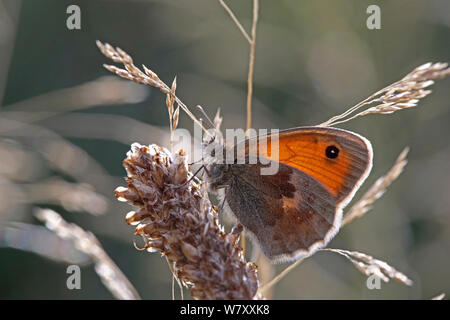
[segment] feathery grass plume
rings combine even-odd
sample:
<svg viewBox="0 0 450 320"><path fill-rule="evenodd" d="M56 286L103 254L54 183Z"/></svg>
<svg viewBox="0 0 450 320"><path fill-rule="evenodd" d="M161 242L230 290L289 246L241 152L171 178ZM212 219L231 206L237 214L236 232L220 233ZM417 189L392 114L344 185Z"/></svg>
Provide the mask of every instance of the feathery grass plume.
<svg viewBox="0 0 450 320"><path fill-rule="evenodd" d="M349 109L343 113L333 117L318 126L333 126L337 124L346 122L360 116L364 116L370 114L390 114L396 111L414 107L418 105L418 101L432 92L424 89L434 84L434 80L440 79L450 75L450 69L447 63L430 63L422 64L400 80L382 89ZM357 110L364 106L370 105L377 103L377 105L369 108L354 115Z"/></svg>
<svg viewBox="0 0 450 320"><path fill-rule="evenodd" d="M391 279L395 280L405 285L411 286L414 283L408 277L391 266L385 262L374 258L371 256L360 252L337 249L325 248L327 249L321 249L321 251L328 251L337 253L345 257L354 264L355 267L361 272L367 276L375 275L381 279L385 282L389 282L390 278Z"/></svg>
<svg viewBox="0 0 450 320"><path fill-rule="evenodd" d="M358 270L367 276L375 275L387 283L391 278L405 285L411 286L413 283L408 277L391 266L386 262L376 259L371 256L361 252L344 250L342 249L324 248L319 250L316 252L327 251L337 253L342 255L351 261ZM270 281L259 288L259 292L262 292L272 287L276 284L290 272L307 258L311 256L311 255L301 258L290 265L281 272Z"/></svg>
<svg viewBox="0 0 450 320"><path fill-rule="evenodd" d="M343 225L347 224L353 220L362 216L372 208L372 204L377 200L384 194L386 190L398 177L403 171L407 163L407 159L406 159L409 149L410 148L405 148L400 154L397 159L392 168L389 170L387 174L377 179L376 181L370 188L350 209L343 219L342 224Z"/></svg>
<svg viewBox="0 0 450 320"><path fill-rule="evenodd" d="M172 87L170 87L161 80L155 72L143 65L144 72L135 66L132 57L118 47L114 48L108 43L103 44L103 43L97 40L96 43L102 54L114 61L114 62L124 64L125 70L112 65L102 65L109 71L121 77L140 84L149 85L160 89L160 91L171 97L184 112L209 135L209 132L204 128L202 124L182 101L175 95L176 81L173 82Z"/></svg>
<svg viewBox="0 0 450 320"><path fill-rule="evenodd" d="M204 194L205 188L195 183L188 172L185 155L182 151L172 155L169 151L156 145L144 146L134 143L123 164L127 172L128 188L118 187L115 192L117 198L122 201L127 201L140 209L127 213L126 220L130 225L136 225L136 234L142 236L145 242L144 249L150 252L158 251L166 257L176 278L189 288L192 296L196 299L254 299L258 288L257 269L255 264L245 262L241 249L238 245L240 228L236 228L230 233L226 233L218 222L217 209Z"/></svg>
<svg viewBox="0 0 450 320"><path fill-rule="evenodd" d="M104 250L96 237L90 232L84 230L75 224L66 222L59 214L52 210L48 209L37 209L35 215L39 220L43 221L48 229L54 231L61 239L69 239L73 241L77 249L89 255L93 260L95 264L95 270L108 290L118 299L125 300L136 300L141 298L136 290L126 277Z"/></svg>

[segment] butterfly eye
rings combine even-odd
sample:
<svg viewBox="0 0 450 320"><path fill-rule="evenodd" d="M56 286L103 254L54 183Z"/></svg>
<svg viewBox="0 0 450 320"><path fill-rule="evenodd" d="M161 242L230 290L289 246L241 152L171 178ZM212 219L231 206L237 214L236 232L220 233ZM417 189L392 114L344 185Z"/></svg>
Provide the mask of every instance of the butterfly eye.
<svg viewBox="0 0 450 320"><path fill-rule="evenodd" d="M339 153L339 150L336 146L332 145L331 145L326 148L325 153L327 158L333 159L337 158Z"/></svg>

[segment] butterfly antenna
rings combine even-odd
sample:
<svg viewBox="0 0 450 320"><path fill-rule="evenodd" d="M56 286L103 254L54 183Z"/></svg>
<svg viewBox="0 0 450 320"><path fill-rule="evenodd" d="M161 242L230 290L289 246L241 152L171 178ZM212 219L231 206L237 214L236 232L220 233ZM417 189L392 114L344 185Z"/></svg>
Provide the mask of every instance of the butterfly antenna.
<svg viewBox="0 0 450 320"><path fill-rule="evenodd" d="M215 129L215 127L214 123L209 117L202 107L199 105L196 106L196 107L204 116L208 122L208 123L210 126L210 127Z"/></svg>
<svg viewBox="0 0 450 320"><path fill-rule="evenodd" d="M189 166L200 163L202 160L202 159L188 163Z"/></svg>

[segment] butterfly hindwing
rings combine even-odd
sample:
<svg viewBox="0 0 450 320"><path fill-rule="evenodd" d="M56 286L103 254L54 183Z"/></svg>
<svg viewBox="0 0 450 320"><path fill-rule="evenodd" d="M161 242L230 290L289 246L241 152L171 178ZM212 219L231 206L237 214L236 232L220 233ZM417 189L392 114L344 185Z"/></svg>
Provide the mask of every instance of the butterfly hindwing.
<svg viewBox="0 0 450 320"><path fill-rule="evenodd" d="M259 175L260 165L246 165L245 169L236 165L232 170L236 170L240 173L234 177L230 184L230 189L227 199L228 205L239 221L253 234L265 255L273 261L292 260L304 255L327 242L338 229L336 225L336 205L335 201L324 187L314 179L302 172L281 163L278 175Z"/></svg>

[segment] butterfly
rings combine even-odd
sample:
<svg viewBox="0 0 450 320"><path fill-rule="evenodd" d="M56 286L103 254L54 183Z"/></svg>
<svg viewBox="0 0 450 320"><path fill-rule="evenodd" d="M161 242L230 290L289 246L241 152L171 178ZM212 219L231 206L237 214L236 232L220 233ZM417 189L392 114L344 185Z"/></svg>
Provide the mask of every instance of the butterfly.
<svg viewBox="0 0 450 320"><path fill-rule="evenodd" d="M347 205L371 171L373 153L371 143L365 138L353 132L329 127L298 127L263 136L256 136L237 143L232 148L237 156L239 147L244 149L246 160L257 151L261 161L240 163L236 158L230 163L210 163L205 166L207 185L212 192L225 187L225 203L240 223L258 244L266 257L273 262L293 261L310 254L328 243L340 229L343 208ZM278 169L274 174L261 174L261 169L269 164L276 164ZM271 151L276 143L277 154Z"/></svg>

